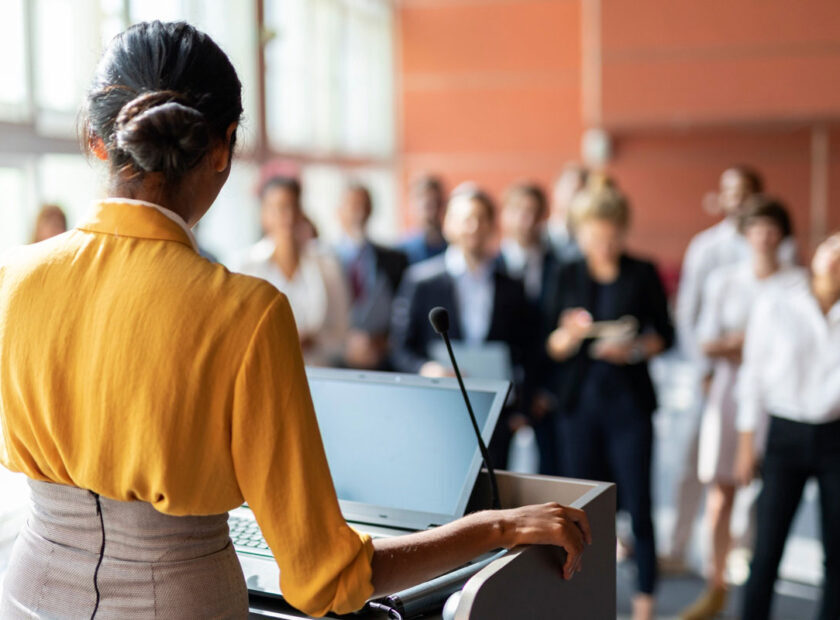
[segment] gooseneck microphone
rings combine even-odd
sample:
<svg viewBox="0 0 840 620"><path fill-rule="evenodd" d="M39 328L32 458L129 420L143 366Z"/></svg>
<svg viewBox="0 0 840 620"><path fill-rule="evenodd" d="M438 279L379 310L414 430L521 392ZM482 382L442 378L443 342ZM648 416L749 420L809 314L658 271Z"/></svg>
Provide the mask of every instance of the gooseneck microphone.
<svg viewBox="0 0 840 620"><path fill-rule="evenodd" d="M491 486L491 504L494 509L501 509L499 498L498 488L494 470L491 464L487 448L483 440L458 366L453 352L448 334L450 324L448 310L439 306L432 309L429 314L429 320L436 333L441 335L445 344L466 405L484 463L487 470Z"/></svg>

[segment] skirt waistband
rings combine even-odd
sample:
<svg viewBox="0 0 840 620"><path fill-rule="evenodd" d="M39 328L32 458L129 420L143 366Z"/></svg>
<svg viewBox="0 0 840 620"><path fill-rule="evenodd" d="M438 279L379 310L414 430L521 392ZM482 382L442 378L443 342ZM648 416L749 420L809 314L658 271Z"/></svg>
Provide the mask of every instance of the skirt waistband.
<svg viewBox="0 0 840 620"><path fill-rule="evenodd" d="M105 532L105 557L127 561L148 562L164 562L190 560L218 552L229 544L228 514L205 516L172 516L157 512L150 503L138 501L125 502L100 497L101 522L95 495L86 490L59 484L30 480L31 498L31 514L27 525L32 532L51 542L98 555L102 544L102 527Z"/></svg>

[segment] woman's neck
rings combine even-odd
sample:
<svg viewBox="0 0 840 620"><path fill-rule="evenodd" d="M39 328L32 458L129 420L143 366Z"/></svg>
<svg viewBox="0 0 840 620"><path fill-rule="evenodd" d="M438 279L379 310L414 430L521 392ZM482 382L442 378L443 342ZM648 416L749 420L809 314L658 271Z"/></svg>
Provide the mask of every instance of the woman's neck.
<svg viewBox="0 0 840 620"><path fill-rule="evenodd" d="M619 260L608 261L604 261L587 259L587 267L590 274L595 281L602 284L608 284L613 282L619 277L620 264Z"/></svg>
<svg viewBox="0 0 840 620"><path fill-rule="evenodd" d="M754 255L753 264L753 272L757 279L764 279L771 276L778 271L779 267L778 260L775 252L761 253Z"/></svg>
<svg viewBox="0 0 840 620"><path fill-rule="evenodd" d="M166 190L160 180L150 178L151 175L147 175L142 180L129 182L118 179L112 180L107 189L107 198L125 198L142 201L158 205L173 212L182 218L191 227L197 223L198 217L192 222L194 210L189 199L179 197L185 192L179 191L172 192Z"/></svg>
<svg viewBox="0 0 840 620"><path fill-rule="evenodd" d="M275 249L272 258L273 261L289 281L293 278L300 264L301 250L296 240L290 237L280 237L275 239Z"/></svg>
<svg viewBox="0 0 840 620"><path fill-rule="evenodd" d="M827 314L831 309L840 299L840 283L826 276L821 276L813 275L811 283L812 291L823 313Z"/></svg>

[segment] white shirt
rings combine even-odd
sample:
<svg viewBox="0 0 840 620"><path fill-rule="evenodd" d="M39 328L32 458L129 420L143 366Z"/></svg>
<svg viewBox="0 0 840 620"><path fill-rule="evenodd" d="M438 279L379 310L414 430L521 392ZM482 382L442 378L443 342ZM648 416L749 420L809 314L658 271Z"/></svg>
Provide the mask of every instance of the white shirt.
<svg viewBox="0 0 840 620"><path fill-rule="evenodd" d="M514 277L522 281L528 298L534 300L539 298L542 287L545 251L540 245L524 248L513 239L503 239L501 246L501 251L510 274Z"/></svg>
<svg viewBox="0 0 840 620"><path fill-rule="evenodd" d="M705 369L708 363L702 352L697 333L698 322L701 310L704 288L711 273L721 267L749 260L750 250L747 242L738 231L735 220L731 218L726 218L717 224L697 234L690 242L684 259L676 302L675 319L679 345L683 355ZM796 245L791 237L782 242L779 248L779 259L782 265L796 265Z"/></svg>
<svg viewBox="0 0 840 620"><path fill-rule="evenodd" d="M804 273L801 277L767 289L757 301L749 319L737 392L738 400L737 428L741 431L755 431L763 416L771 415L796 421L817 424L840 419L840 301L824 316L811 290L809 278Z"/></svg>
<svg viewBox="0 0 840 620"><path fill-rule="evenodd" d="M107 203L128 204L152 208L156 210L177 224L186 233L193 248L196 252L200 251L195 237L192 231L182 217L173 211L159 205L150 202L134 199L114 197L95 201L95 204Z"/></svg>
<svg viewBox="0 0 840 620"><path fill-rule="evenodd" d="M287 296L300 334L314 340L313 346L304 350L304 360L311 365L330 365L342 352L348 327L349 307L349 296L340 265L335 258L324 252L309 248L302 253L298 268L291 278L287 277L273 260L274 246L272 240L262 239L256 244L233 266L233 270L268 281Z"/></svg>
<svg viewBox="0 0 840 620"><path fill-rule="evenodd" d="M469 270L465 259L461 250L453 246L448 246L444 257L446 269L454 281L456 302L459 310L460 325L463 339L466 343L475 345L485 341L489 332L494 304L495 284L492 261L487 261L473 271Z"/></svg>

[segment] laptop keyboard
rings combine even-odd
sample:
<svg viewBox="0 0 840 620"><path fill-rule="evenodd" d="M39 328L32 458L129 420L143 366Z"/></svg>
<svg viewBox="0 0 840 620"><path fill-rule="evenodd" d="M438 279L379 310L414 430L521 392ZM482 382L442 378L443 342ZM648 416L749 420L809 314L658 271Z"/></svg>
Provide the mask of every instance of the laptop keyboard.
<svg viewBox="0 0 840 620"><path fill-rule="evenodd" d="M253 519L230 515L228 521L230 536L235 548L240 551L271 557L273 556L258 526L257 522ZM372 539L383 538L385 535L374 533L367 533Z"/></svg>
<svg viewBox="0 0 840 620"><path fill-rule="evenodd" d="M241 517L230 516L228 521L231 539L236 549L261 555L272 555L255 520Z"/></svg>

